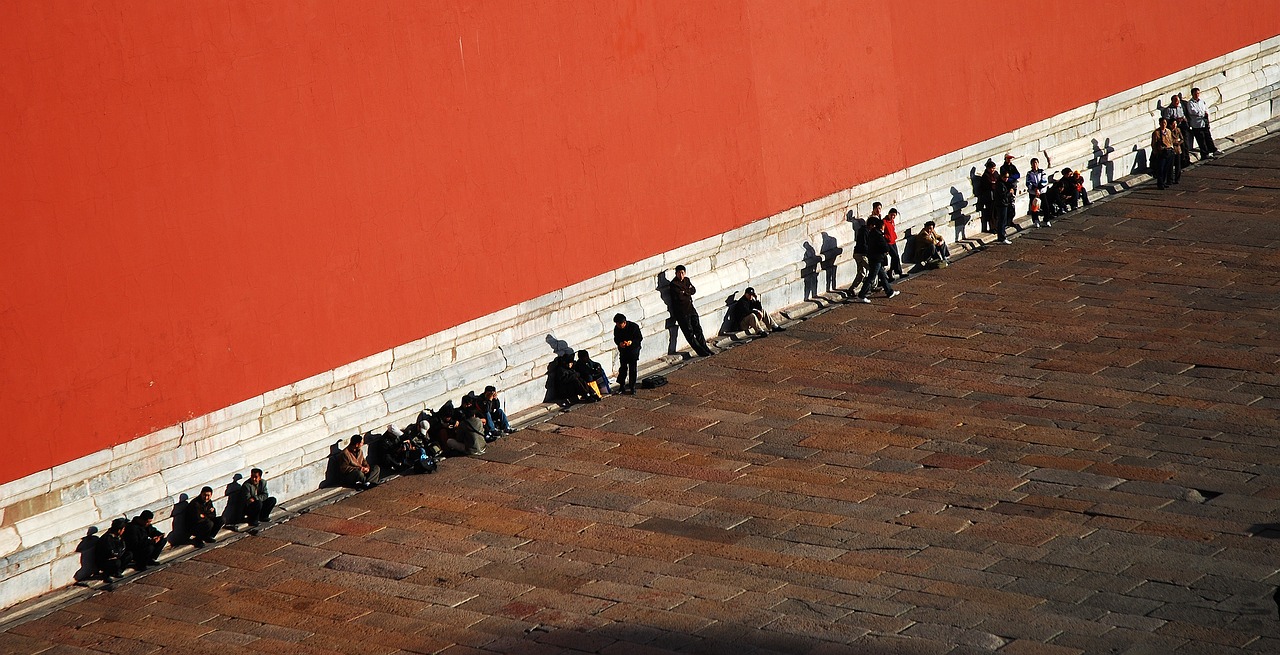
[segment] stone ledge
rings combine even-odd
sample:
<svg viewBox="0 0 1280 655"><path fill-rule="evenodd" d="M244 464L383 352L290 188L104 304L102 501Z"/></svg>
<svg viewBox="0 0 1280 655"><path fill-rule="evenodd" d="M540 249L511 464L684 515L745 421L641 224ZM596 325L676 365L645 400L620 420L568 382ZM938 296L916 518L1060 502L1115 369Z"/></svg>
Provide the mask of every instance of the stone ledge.
<svg viewBox="0 0 1280 655"><path fill-rule="evenodd" d="M218 488L233 473L269 461L280 499L288 503L315 488L331 441L353 430L377 429L392 422L403 424L418 411L491 383L502 387L512 414L524 421L549 411L543 400L545 367L558 345L591 350L607 368L617 369L608 323L613 312L622 311L645 328L644 362L646 374L684 360L668 350L666 307L656 290L659 273L681 263L688 265L700 289L698 304L706 331L718 332L727 294L752 283L770 307L784 307L782 314L793 319L821 310L839 298L828 293L805 299L805 243L820 255L826 235L842 250L829 264L837 288L848 288L857 278L846 211L865 217L874 198L904 210L900 231L915 229L926 220L973 220L968 170L988 158L998 159L1006 152L1050 152L1054 165L1088 170L1091 187L1115 193L1128 188L1134 181L1113 172L1132 170L1143 159L1152 114L1161 98L1196 83L1220 108L1214 124L1224 131L1237 127L1239 134L1220 137L1225 146L1280 130L1269 88L1280 74L1279 37L913 166L805 203L719 235L666 252L246 400L186 422L0 486L5 505L0 516L0 553L23 561L7 584L6 601L70 582L59 557L89 526L116 514L151 509L167 512L176 496L209 484ZM1110 143L1113 150L1101 163L1094 154L1092 139ZM130 483L159 496L128 500ZM984 248L984 236L978 235L953 252ZM964 204L951 207L955 193Z"/></svg>

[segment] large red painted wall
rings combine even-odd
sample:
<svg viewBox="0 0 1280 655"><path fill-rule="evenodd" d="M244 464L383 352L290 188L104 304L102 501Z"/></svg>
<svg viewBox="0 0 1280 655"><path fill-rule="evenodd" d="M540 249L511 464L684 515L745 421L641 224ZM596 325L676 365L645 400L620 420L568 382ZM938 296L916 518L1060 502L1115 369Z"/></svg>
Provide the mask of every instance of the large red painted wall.
<svg viewBox="0 0 1280 655"><path fill-rule="evenodd" d="M1021 9L943 2L610 1L176 2L0 0L0 419L13 447L0 462L0 483L56 465L654 254L737 226L1270 37L1280 24L1280 3L1234 0L1204 3L1074 0L1073 15L1032 19Z"/></svg>

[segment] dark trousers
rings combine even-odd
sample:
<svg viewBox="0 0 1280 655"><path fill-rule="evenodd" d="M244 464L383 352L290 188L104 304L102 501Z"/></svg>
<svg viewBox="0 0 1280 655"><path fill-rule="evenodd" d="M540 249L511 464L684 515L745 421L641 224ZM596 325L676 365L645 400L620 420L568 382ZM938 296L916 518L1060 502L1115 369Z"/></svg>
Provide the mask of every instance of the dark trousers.
<svg viewBox="0 0 1280 655"><path fill-rule="evenodd" d="M377 483L380 479L380 466L370 464L368 473L357 470L346 473L343 477L345 486L356 487L368 483Z"/></svg>
<svg viewBox="0 0 1280 655"><path fill-rule="evenodd" d="M869 262L870 270L866 278L858 295L861 298L865 298L869 295L876 280L879 280L887 297L893 293L893 289L885 269L885 265L882 259L877 259Z"/></svg>
<svg viewBox="0 0 1280 655"><path fill-rule="evenodd" d="M269 497L264 501L260 501L256 499L250 499L245 503L244 512L245 520L251 525L255 525L260 522L264 522L269 521L270 514L276 505L277 501L275 497Z"/></svg>
<svg viewBox="0 0 1280 655"><path fill-rule="evenodd" d="M1007 240L1007 231L1012 223L1014 209L1014 205L1002 205L997 208L996 225L996 231L998 240L1002 241Z"/></svg>
<svg viewBox="0 0 1280 655"><path fill-rule="evenodd" d="M617 378L619 389L624 391L628 388L634 391L637 381L637 368L638 358L630 358L623 356L620 361L620 370Z"/></svg>
<svg viewBox="0 0 1280 655"><path fill-rule="evenodd" d="M675 318L686 340L697 354L701 356L707 356L712 354L706 343L698 314L695 311L684 315L676 315Z"/></svg>
<svg viewBox="0 0 1280 655"><path fill-rule="evenodd" d="M1209 154L1217 151L1212 138L1209 127L1200 128L1192 128L1191 133L1198 147L1201 160L1207 159ZM1191 140L1187 140L1185 145L1189 151Z"/></svg>
<svg viewBox="0 0 1280 655"><path fill-rule="evenodd" d="M1190 166L1190 153L1192 141L1192 131L1188 124L1182 123L1178 126L1183 139L1183 151L1179 156L1179 166Z"/></svg>
<svg viewBox="0 0 1280 655"><path fill-rule="evenodd" d="M889 273L900 277L903 276L903 270L901 266L901 259L896 242L891 244L889 244L889 253L890 262L888 268Z"/></svg>
<svg viewBox="0 0 1280 655"><path fill-rule="evenodd" d="M191 539L197 541L212 541L216 534L223 526L223 519L219 517L212 518L194 522L191 528Z"/></svg>
<svg viewBox="0 0 1280 655"><path fill-rule="evenodd" d="M1171 179L1172 166L1174 157L1169 153L1155 153L1154 170L1153 176L1159 188L1165 188L1169 183Z"/></svg>
<svg viewBox="0 0 1280 655"><path fill-rule="evenodd" d="M140 570L150 564L155 563L162 551L165 543L163 539L158 542L148 539L140 552L132 549L128 551L135 567Z"/></svg>

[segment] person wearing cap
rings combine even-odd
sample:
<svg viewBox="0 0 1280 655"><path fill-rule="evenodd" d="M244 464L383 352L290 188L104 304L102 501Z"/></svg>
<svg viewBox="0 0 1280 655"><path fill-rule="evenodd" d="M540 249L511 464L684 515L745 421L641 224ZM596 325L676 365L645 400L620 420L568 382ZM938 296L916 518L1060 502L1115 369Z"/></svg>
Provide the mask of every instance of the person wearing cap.
<svg viewBox="0 0 1280 655"><path fill-rule="evenodd" d="M706 342L693 299L696 289L687 275L684 265L678 265L675 269L675 277L670 283L669 288L671 300L671 312L685 338L697 355L705 357L713 354Z"/></svg>
<svg viewBox="0 0 1280 655"><path fill-rule="evenodd" d="M363 435L356 434L351 437L348 445L343 452L339 467L339 471L344 485L358 489L369 489L377 485L380 478L380 468L376 465L369 465L363 453Z"/></svg>
<svg viewBox="0 0 1280 655"><path fill-rule="evenodd" d="M1021 177L1020 172L1016 165L1013 162L1015 156L1011 154L1006 154L1004 157L1004 162L999 171L1002 176L1007 174L1015 184L1020 181Z"/></svg>
<svg viewBox="0 0 1280 655"><path fill-rule="evenodd" d="M263 471L257 468L253 468L248 480L243 483L240 490L242 507L244 512L244 516L250 527L256 527L261 522L269 521L271 513L278 501L269 495L266 482L263 478Z"/></svg>
<svg viewBox="0 0 1280 655"><path fill-rule="evenodd" d="M984 170L977 183L977 202L980 213L981 231L990 233L995 231L1001 205L1000 200L1000 178L995 162L989 158L985 163Z"/></svg>
<svg viewBox="0 0 1280 655"><path fill-rule="evenodd" d="M206 542L211 543L216 542L216 535L223 525L223 518L219 517L216 509L213 504L212 497L213 492L211 487L205 486L196 498L189 501L186 509L187 515L187 538L189 543L199 548L204 546Z"/></svg>
<svg viewBox="0 0 1280 655"><path fill-rule="evenodd" d="M113 520L110 526L94 545L94 566L105 582L111 583L115 578L122 577L124 569L130 565L132 560L123 538L127 522L124 518L118 518Z"/></svg>
<svg viewBox="0 0 1280 655"><path fill-rule="evenodd" d="M126 548L129 552L134 568L139 571L144 571L151 565L155 565L164 546L164 535L152 525L154 514L149 510L145 510L133 518L124 528L123 538Z"/></svg>
<svg viewBox="0 0 1280 655"><path fill-rule="evenodd" d="M768 336L769 331L777 332L786 330L777 324L771 316L764 310L753 287L747 287L740 298L733 305L731 309L731 322L737 329L745 331L750 334L754 331L761 336Z"/></svg>
<svg viewBox="0 0 1280 655"><path fill-rule="evenodd" d="M620 369L617 378L619 393L635 394L638 361L641 351L643 336L642 332L638 324L628 321L626 316L618 312L613 318L615 324L613 340L619 351Z"/></svg>

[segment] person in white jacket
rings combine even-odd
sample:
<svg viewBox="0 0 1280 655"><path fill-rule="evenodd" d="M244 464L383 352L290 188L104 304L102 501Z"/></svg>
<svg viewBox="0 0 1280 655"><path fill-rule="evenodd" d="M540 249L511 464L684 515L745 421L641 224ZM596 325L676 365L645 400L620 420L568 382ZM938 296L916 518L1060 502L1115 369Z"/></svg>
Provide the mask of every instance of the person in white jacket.
<svg viewBox="0 0 1280 655"><path fill-rule="evenodd" d="M1209 115L1210 107L1200 97L1200 88L1191 88L1191 100L1185 103L1185 110L1191 133L1198 147L1201 160L1216 156L1220 153L1215 146L1210 131ZM1191 145L1189 141L1185 146L1189 152Z"/></svg>

